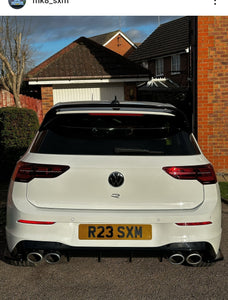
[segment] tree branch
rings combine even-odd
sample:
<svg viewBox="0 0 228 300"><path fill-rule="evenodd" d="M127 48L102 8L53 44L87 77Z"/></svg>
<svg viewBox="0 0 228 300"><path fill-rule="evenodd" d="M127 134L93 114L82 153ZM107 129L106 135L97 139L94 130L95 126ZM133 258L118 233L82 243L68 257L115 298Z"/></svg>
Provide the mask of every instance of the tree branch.
<svg viewBox="0 0 228 300"><path fill-rule="evenodd" d="M20 23L16 17L1 17L0 22L0 58L1 80L3 85L5 89L11 92L14 95L15 105L21 107L20 100L20 90L23 78L23 76L26 64L29 61L31 53L27 50L30 48L25 35L24 38L24 25Z"/></svg>

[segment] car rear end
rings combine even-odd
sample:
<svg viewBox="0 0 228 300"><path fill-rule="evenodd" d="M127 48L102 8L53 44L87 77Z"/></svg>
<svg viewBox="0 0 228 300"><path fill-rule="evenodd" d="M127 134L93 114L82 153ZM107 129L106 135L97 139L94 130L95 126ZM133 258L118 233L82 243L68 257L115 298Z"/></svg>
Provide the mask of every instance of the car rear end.
<svg viewBox="0 0 228 300"><path fill-rule="evenodd" d="M186 261L190 264L197 265L202 261L211 261L218 256L221 236L221 204L219 190L213 168L204 156L189 129L184 115L172 106L154 103L133 103L125 102L112 104L100 102L98 103L71 103L57 105L47 114L31 147L17 165L12 178L8 199L6 232L9 251L16 257L26 257L33 262L40 261L44 256L48 262L56 262L62 254L73 254L83 249L124 250L134 251L144 249L151 254L168 257L172 263L182 263Z"/></svg>

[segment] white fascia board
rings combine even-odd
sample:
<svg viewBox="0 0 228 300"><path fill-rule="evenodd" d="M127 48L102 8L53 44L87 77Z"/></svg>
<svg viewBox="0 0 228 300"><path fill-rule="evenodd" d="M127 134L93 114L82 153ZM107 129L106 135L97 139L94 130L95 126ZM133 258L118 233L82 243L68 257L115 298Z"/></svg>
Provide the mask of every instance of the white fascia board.
<svg viewBox="0 0 228 300"><path fill-rule="evenodd" d="M90 80L88 79L82 80L42 80L28 81L29 85L56 85L69 84L67 85L76 84L86 84L101 83L99 84L106 83L116 83L135 82L148 81L149 77L145 77L141 78L131 78L113 79L96 79Z"/></svg>
<svg viewBox="0 0 228 300"><path fill-rule="evenodd" d="M105 46L113 40L116 36L120 34L130 45L136 49L137 49L137 46L129 39L120 31L119 30L116 34L105 43L102 45Z"/></svg>

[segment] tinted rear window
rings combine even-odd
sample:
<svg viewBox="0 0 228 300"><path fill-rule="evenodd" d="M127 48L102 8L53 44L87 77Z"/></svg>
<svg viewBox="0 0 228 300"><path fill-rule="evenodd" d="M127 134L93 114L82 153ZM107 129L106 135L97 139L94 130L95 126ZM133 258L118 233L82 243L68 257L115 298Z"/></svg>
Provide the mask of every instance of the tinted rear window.
<svg viewBox="0 0 228 300"><path fill-rule="evenodd" d="M133 115L127 115L81 114L61 114L56 116L39 134L30 152L53 154L97 155L190 155L197 154L200 152L191 140L190 135L183 129L180 121L174 116L137 114Z"/></svg>

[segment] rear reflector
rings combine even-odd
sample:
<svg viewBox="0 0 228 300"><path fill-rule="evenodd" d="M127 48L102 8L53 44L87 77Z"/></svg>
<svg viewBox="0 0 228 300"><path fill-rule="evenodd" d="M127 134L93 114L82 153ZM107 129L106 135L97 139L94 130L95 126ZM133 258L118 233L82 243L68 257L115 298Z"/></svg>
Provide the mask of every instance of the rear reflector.
<svg viewBox="0 0 228 300"><path fill-rule="evenodd" d="M55 222L41 221L24 220L21 219L17 221L20 223L27 224L44 225L51 225L55 224Z"/></svg>
<svg viewBox="0 0 228 300"><path fill-rule="evenodd" d="M211 164L206 164L208 165L190 166L181 166L163 167L163 170L171 176L177 179L188 180L198 180L200 183L205 184L212 184L217 182L217 179L213 168Z"/></svg>
<svg viewBox="0 0 228 300"><path fill-rule="evenodd" d="M205 221L203 222L194 222L180 223L176 223L176 225L181 226L194 226L209 225L213 223L210 221Z"/></svg>
<svg viewBox="0 0 228 300"><path fill-rule="evenodd" d="M59 176L65 172L69 169L69 166L61 165L56 165L36 164L23 162L19 162L16 167L12 176L12 180L16 181L17 182L28 182L35 178L54 178Z"/></svg>

